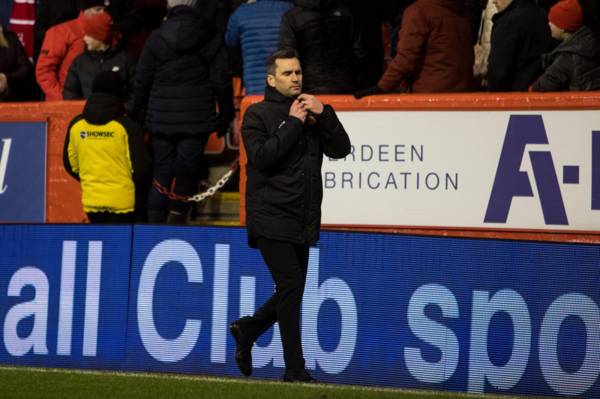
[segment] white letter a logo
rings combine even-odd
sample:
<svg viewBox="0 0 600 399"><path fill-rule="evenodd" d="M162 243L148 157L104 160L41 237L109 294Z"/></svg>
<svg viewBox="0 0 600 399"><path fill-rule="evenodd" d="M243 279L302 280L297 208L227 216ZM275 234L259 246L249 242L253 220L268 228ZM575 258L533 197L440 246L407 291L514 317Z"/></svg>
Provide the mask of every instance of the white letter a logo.
<svg viewBox="0 0 600 399"><path fill-rule="evenodd" d="M8 161L10 150L12 139L10 138L2 139L3 145L2 151L0 155L0 194L2 194L6 191L7 187L4 183L5 178L7 169Z"/></svg>

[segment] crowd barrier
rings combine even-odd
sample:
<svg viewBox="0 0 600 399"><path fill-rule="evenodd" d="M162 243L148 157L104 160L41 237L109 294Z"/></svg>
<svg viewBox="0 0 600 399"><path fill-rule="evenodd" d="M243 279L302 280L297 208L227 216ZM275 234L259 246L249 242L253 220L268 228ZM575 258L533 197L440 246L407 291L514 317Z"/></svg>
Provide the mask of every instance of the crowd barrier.
<svg viewBox="0 0 600 399"><path fill-rule="evenodd" d="M307 369L321 382L361 385L510 394L600 398L600 294L598 290L600 249L597 245L417 236L345 232L325 232L318 246L311 249L303 306L302 335ZM243 228L215 228L148 226L40 225L0 225L0 363L7 365L184 373L240 377L234 358L235 343L228 333L228 323L251 312L273 293L273 283L258 251L248 248ZM259 339L252 351L255 378L280 379L285 369L277 326Z"/></svg>
<svg viewBox="0 0 600 399"><path fill-rule="evenodd" d="M347 96L323 96L322 100L333 105L350 134L354 146L352 156L337 163L325 158L323 171L324 187L323 221L326 228L416 234L598 243L600 226L600 112L600 94L593 92L579 93L472 93L466 94L373 96L360 100ZM82 110L83 102L49 102L39 103L2 104L0 108L0 127L12 122L44 122L47 127L47 149L42 221L53 223L79 223L87 221L81 207L79 184L65 172L62 163L63 144L68 122ZM11 163L19 155L14 146L10 157L0 158L0 183L6 184L8 174L25 188L31 180ZM242 147L240 154L242 165L240 182L241 224L245 223L245 155ZM23 197L25 190L19 190L21 197L11 204L19 210L21 204L40 202L40 197ZM251 95L243 100L242 111L261 99ZM213 151L221 151L224 143L217 140ZM509 135L511 124L517 134ZM2 140L2 155L7 147ZM0 202L9 195L1 193ZM20 160L26 165L31 157Z"/></svg>
<svg viewBox="0 0 600 399"><path fill-rule="evenodd" d="M27 222L70 223L87 223L87 218L82 208L80 186L78 182L68 175L63 165L63 148L67 128L72 118L81 113L84 105L84 101L60 101L56 102L22 103L0 103L0 182L7 186L5 193L0 186L0 221L20 222L24 220L15 217L22 213ZM205 151L209 156L221 153L229 149L237 150L238 142L234 139L228 142L212 134ZM29 203L40 204L41 210L29 211L22 208ZM37 128L35 139L35 144L30 131ZM33 187L37 189L35 195L27 192ZM10 152L6 143L7 138L11 141ZM35 162L46 162L38 166ZM3 214L2 209L10 214Z"/></svg>

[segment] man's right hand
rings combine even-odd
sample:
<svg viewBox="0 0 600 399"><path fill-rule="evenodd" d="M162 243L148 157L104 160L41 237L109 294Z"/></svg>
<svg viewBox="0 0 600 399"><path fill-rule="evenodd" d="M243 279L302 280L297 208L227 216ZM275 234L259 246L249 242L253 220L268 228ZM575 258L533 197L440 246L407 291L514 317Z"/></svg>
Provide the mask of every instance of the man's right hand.
<svg viewBox="0 0 600 399"><path fill-rule="evenodd" d="M289 115L298 119L303 123L304 123L308 114L307 110L305 110L301 102L297 99L295 99L290 108Z"/></svg>

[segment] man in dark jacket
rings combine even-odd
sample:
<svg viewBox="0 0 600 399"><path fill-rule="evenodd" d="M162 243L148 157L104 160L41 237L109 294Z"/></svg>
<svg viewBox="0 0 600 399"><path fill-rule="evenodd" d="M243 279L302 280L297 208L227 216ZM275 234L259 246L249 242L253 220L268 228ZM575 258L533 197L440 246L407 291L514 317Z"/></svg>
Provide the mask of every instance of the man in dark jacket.
<svg viewBox="0 0 600 399"><path fill-rule="evenodd" d="M532 87L532 91L587 91L600 89L600 42L591 29L583 24L583 10L578 0L561 0L552 7L548 16L552 35L556 39L561 41L560 45L549 54L544 56L543 63L546 69L543 75L535 81Z"/></svg>
<svg viewBox="0 0 600 399"><path fill-rule="evenodd" d="M189 206L187 198L195 193L203 164L203 150L210 133L225 134L234 115L231 83L226 50L222 37L207 18L194 8L196 0L168 0L169 12L161 27L150 35L144 47L137 67L134 91L134 115L144 122L144 126L151 134L154 153L154 184L149 197L149 221L155 223L164 222L166 216L167 223L180 224L185 222ZM177 199L169 202L165 193L171 190L175 178L173 193ZM219 113L216 112L215 101L218 105Z"/></svg>
<svg viewBox="0 0 600 399"><path fill-rule="evenodd" d="M278 321L280 329L286 369L283 379L287 381L314 382L312 376L306 371L301 342L300 315L308 263L309 247L318 241L320 224L322 193L321 166L324 154L332 158L344 158L350 151L350 140L330 105L323 105L312 95L302 94L302 72L296 52L289 48L272 53L267 62L267 86L264 101L249 107L244 118L242 134L248 158L246 208L249 245L259 249L276 285L275 294L252 316L244 317L232 323L229 329L237 342L236 361L242 373L248 377L252 371L251 348L258 337Z"/></svg>
<svg viewBox="0 0 600 399"><path fill-rule="evenodd" d="M543 53L549 51L552 45L550 31L545 11L531 0L494 0L498 11L493 18L490 53L488 61L488 90L497 92L504 91L526 91L533 82L542 72L541 58Z"/></svg>
<svg viewBox="0 0 600 399"><path fill-rule="evenodd" d="M364 75L366 56L361 38L352 16L347 9L337 6L335 0L295 0L295 7L287 12L282 19L279 38L279 48L294 48L298 53L303 66L304 88L306 93L335 94L351 93L364 82Z"/></svg>

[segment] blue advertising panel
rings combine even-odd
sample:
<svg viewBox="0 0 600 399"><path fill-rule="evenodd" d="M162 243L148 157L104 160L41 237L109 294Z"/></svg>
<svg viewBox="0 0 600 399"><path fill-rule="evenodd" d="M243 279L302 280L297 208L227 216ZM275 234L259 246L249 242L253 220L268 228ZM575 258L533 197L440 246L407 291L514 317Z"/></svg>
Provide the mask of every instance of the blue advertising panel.
<svg viewBox="0 0 600 399"><path fill-rule="evenodd" d="M599 397L600 319L598 282L600 278L600 250L599 246L347 233L324 233L318 247L312 249L303 307L302 333L307 367L318 380L329 382L465 391ZM273 293L273 285L257 251L247 247L244 229L135 227L130 308L128 331L127 369L154 370L240 376L233 359L234 343L227 333L227 323L252 311ZM254 376L280 379L284 368L278 331L268 331L253 348Z"/></svg>
<svg viewBox="0 0 600 399"><path fill-rule="evenodd" d="M306 366L320 382L493 393L600 398L600 289L600 246L592 245L325 232L318 246L311 249L303 306L302 333ZM74 226L0 226L0 363L44 366L191 373L226 376L240 376L234 360L234 342L227 332L229 322L251 313L273 293L274 285L258 251L247 247L245 229L153 226L118 227ZM254 377L280 379L285 369L278 327L265 332L253 348Z"/></svg>
<svg viewBox="0 0 600 399"><path fill-rule="evenodd" d="M0 363L36 366L120 369L124 361L126 324L130 262L131 227L112 227L29 225L0 225L0 324L2 328L0 338Z"/></svg>
<svg viewBox="0 0 600 399"><path fill-rule="evenodd" d="M46 122L0 122L0 222L29 223L43 223L45 219L46 175Z"/></svg>

